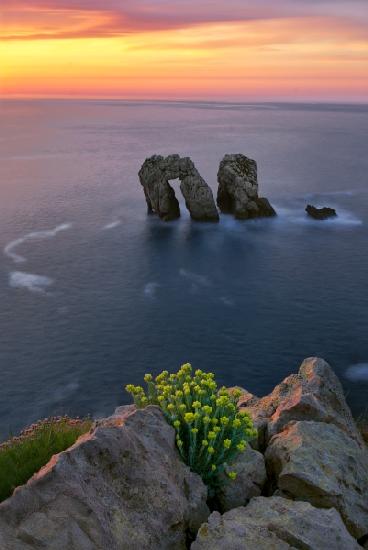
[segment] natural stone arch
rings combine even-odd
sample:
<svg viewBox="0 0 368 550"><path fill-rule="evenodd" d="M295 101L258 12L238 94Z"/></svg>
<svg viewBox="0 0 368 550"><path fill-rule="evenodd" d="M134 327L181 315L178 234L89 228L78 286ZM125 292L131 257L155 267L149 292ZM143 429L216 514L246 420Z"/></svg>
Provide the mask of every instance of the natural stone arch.
<svg viewBox="0 0 368 550"><path fill-rule="evenodd" d="M219 221L219 216L211 189L202 177L189 157L181 157L177 154L164 157L157 154L145 160L139 172L139 179L143 187L149 212L157 213L162 220L167 221L180 217L179 203L175 195L174 189L170 186L169 181L178 178L180 182L180 189L184 197L186 206L190 213L192 219L200 221Z"/></svg>

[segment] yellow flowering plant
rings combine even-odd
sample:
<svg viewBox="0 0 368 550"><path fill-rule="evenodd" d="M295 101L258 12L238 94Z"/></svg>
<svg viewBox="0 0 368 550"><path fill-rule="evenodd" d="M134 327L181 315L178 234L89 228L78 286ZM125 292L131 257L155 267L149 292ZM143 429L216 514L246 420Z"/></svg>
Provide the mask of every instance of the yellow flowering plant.
<svg viewBox="0 0 368 550"><path fill-rule="evenodd" d="M247 413L237 409L237 401L240 395L240 390L234 390L230 392L224 387L219 389L212 373L206 373L201 370L197 370L193 373L191 365L187 363L182 366L177 373L173 374L164 371L155 378L150 374L146 374L144 378L147 386L146 392L141 386L127 385L126 389L132 396L137 407L141 408L150 404L157 405L162 409L168 422L173 426L176 432L176 443L181 456L185 463L195 472L199 474L207 485L214 487L218 484L218 477L220 473L224 472L225 466L233 461L237 454L244 451L249 441L256 438L257 434L250 417ZM227 475L231 481L236 478L236 472L230 471Z"/></svg>

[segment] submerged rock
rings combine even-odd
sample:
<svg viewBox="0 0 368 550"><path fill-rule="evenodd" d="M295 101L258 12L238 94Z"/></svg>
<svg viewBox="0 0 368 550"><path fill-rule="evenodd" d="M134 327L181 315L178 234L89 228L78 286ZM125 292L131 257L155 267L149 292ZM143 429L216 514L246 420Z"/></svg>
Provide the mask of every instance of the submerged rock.
<svg viewBox="0 0 368 550"><path fill-rule="evenodd" d="M234 214L235 218L240 219L244 219L275 216L275 211L267 199L258 197L257 163L253 160L241 154L226 154L220 164L218 175L218 180L219 184L217 196L217 202L218 206L222 212Z"/></svg>
<svg viewBox="0 0 368 550"><path fill-rule="evenodd" d="M238 507L226 513L222 516L217 512L212 513L207 522L201 526L195 541L190 550L260 550L264 549L281 550L293 550L297 549L324 550L331 548L335 550L358 550L360 547L347 531L338 512L333 508L322 510L316 508L306 502L295 502L279 497L258 497L252 499L247 507Z"/></svg>
<svg viewBox="0 0 368 550"><path fill-rule="evenodd" d="M156 407L150 406L143 410L135 410L131 407L118 409L115 415L103 421L89 434L84 435L68 450L54 456L48 464L25 485L16 489L12 497L0 504L0 548L6 550L38 550L42 548L49 550L119 550L127 547L132 550L171 549L186 549L188 533L194 534L209 514L206 502L207 490L199 476L191 472L181 460L175 445L175 434L173 428L168 425L161 411Z"/></svg>
<svg viewBox="0 0 368 550"><path fill-rule="evenodd" d="M315 219L320 220L324 220L332 217L336 217L337 215L335 209L327 207L319 208L317 208L311 205L307 205L306 209L305 209L308 215Z"/></svg>
<svg viewBox="0 0 368 550"><path fill-rule="evenodd" d="M192 219L199 221L218 221L219 217L211 189L201 176L190 158L177 155L170 155L166 157L155 155L146 159L139 172L139 179L143 187L149 212L157 213L166 222L180 217L180 208L173 189L169 184L169 180L180 178L180 188L185 200L185 204L189 211Z"/></svg>

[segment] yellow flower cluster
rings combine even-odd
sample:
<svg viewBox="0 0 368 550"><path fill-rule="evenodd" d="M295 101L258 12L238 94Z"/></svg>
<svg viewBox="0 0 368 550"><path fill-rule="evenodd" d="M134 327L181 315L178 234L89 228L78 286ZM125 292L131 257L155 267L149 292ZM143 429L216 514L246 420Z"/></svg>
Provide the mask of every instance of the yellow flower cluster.
<svg viewBox="0 0 368 550"><path fill-rule="evenodd" d="M165 370L155 378L150 374L145 374L144 379L147 385L147 392L140 386L127 385L126 389L133 397L137 407L144 407L149 404L158 405L163 411L167 419L175 429L177 446L183 459L193 471L201 475L204 481L210 485L215 483L219 474L225 470L225 466L233 460L238 453L244 451L248 441L254 439L257 434L250 417L246 411L238 411L236 403L242 392L237 389L230 392L224 387L218 389L213 373L206 373L199 369L193 373L191 365L187 363L182 366L177 373L170 374ZM236 479L236 472L231 471L227 474L230 479Z"/></svg>

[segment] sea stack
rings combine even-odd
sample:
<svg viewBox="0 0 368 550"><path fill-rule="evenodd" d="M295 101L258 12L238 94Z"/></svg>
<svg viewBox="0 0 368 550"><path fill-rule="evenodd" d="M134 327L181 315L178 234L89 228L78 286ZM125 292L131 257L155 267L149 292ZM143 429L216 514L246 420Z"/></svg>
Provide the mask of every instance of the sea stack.
<svg viewBox="0 0 368 550"><path fill-rule="evenodd" d="M223 213L231 213L238 219L247 219L261 217L269 217L277 215L275 211L266 198L258 197L257 162L249 158L242 154L226 154L220 164L218 175L218 180L219 184L217 196L217 205Z"/></svg>
<svg viewBox="0 0 368 550"><path fill-rule="evenodd" d="M155 155L145 160L139 172L140 183L143 187L149 212L155 213L166 222L180 217L180 208L174 189L170 186L169 180L180 178L180 189L184 197L186 206L193 220L202 221L219 221L219 216L211 189L199 173L191 159L174 154L166 157Z"/></svg>

